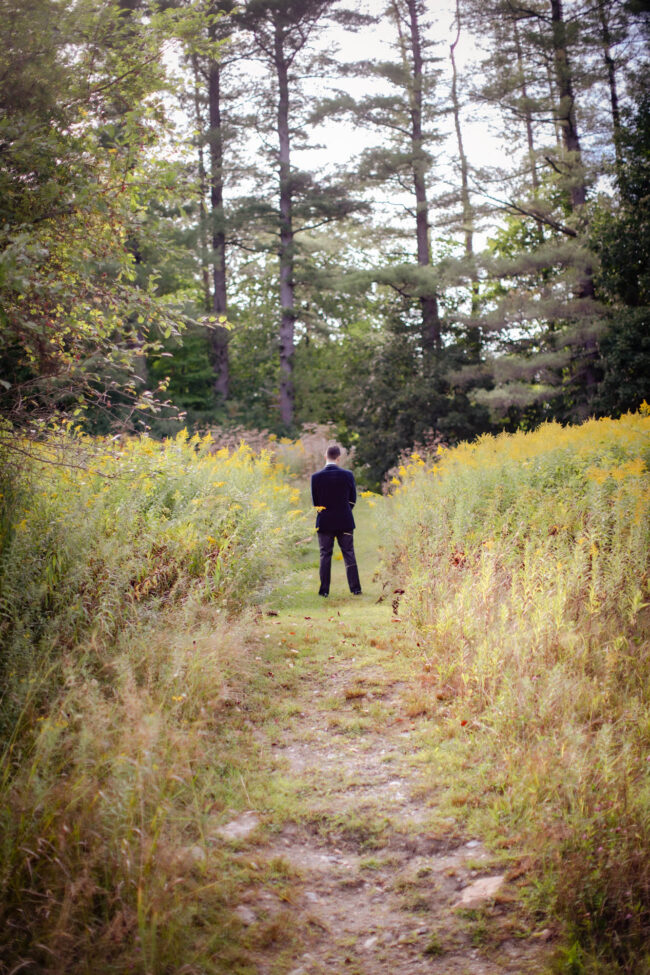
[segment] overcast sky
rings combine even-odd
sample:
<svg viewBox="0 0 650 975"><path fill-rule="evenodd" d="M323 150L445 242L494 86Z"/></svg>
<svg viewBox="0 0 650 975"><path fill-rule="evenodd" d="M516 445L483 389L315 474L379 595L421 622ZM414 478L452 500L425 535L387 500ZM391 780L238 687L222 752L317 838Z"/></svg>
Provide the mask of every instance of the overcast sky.
<svg viewBox="0 0 650 975"><path fill-rule="evenodd" d="M310 173L342 167L349 171L364 148L382 143L385 133L356 126L349 118L323 123L314 130L310 141L322 147L300 151L294 146L292 157L294 165ZM337 61L375 60L382 61L396 59L393 44L395 28L392 18L383 16L377 25L353 33L335 25L320 33L319 41L330 54L338 50ZM435 44L430 53L440 59L441 76L437 86L437 98L451 106L451 67L449 58L450 44L456 39L455 16L455 0L427 0L427 20L432 23L425 36ZM504 148L485 120L485 105L481 106L481 121L472 118L473 108L469 103L462 108L462 122L465 150L471 164L483 166L504 165ZM440 118L439 125L447 138L436 150L436 166L430 177L429 188L431 198L459 186L458 174L452 168L459 163L452 116ZM468 82L476 82L476 63L480 53L466 31L462 31L456 52L461 98ZM357 98L368 92L370 85L379 83L369 79L332 77L329 82L330 90L346 88ZM372 15L384 15L388 0L347 0L347 4ZM400 197L386 195L379 208L386 220L399 215L402 209ZM314 79L311 93L316 98L327 96L327 79ZM185 128L190 120L178 112L177 121L180 129ZM254 75L264 70L249 63L246 70ZM169 59L171 69L178 68L177 56L172 53ZM413 202L410 195L402 199L411 207Z"/></svg>
<svg viewBox="0 0 650 975"><path fill-rule="evenodd" d="M348 119L327 122L318 127L313 136L324 147L294 153L295 165L308 170L345 166L367 147L381 142L384 134L356 126ZM376 26L358 32L346 31L341 27L334 27L322 36L322 43L331 50L338 47L340 61L379 60L395 60L395 51L391 46L396 32L392 18L384 17ZM455 15L455 0L428 0L427 7L431 27L427 32L427 38L435 42L435 47L429 52L442 60L439 66L442 72L437 88L438 98L451 104L451 80L450 45L456 38ZM504 145L495 134L496 119L491 127L484 117L479 121L472 117L472 105L465 105L462 110L462 128L465 150L470 162L482 166L504 166ZM436 153L440 161L430 179L431 196L436 195L452 186L457 189L459 180L450 167L457 161L457 144L451 115L440 120L440 126L447 138ZM476 63L481 54L465 29L461 34L456 53L461 101L464 87L469 80L476 81ZM331 88L346 89L358 97L368 92L369 80L332 78ZM386 0L361 0L358 6L365 13L376 15L385 13ZM388 214L399 210L399 200L395 198L386 201ZM320 79L314 86L314 94L322 97L326 92ZM485 115L485 105L480 110Z"/></svg>

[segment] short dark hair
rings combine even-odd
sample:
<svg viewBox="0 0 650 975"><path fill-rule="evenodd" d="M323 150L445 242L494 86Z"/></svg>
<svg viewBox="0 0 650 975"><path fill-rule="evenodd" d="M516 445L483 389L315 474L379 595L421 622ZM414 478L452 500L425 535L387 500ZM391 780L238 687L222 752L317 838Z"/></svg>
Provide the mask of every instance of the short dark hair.
<svg viewBox="0 0 650 975"><path fill-rule="evenodd" d="M341 454L341 448L336 444L332 444L327 447L326 455L328 459L333 460L338 459Z"/></svg>

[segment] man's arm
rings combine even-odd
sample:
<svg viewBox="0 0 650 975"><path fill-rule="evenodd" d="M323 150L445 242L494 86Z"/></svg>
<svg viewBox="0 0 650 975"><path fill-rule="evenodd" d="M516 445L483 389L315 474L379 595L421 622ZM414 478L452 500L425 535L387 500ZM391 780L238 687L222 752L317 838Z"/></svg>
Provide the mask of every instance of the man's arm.
<svg viewBox="0 0 650 975"><path fill-rule="evenodd" d="M311 480L311 488L312 502L314 507L318 507L317 490L317 480L315 475L312 475Z"/></svg>
<svg viewBox="0 0 650 975"><path fill-rule="evenodd" d="M357 498L356 491L356 484L354 476L350 471L350 495L349 499L351 507L354 507Z"/></svg>

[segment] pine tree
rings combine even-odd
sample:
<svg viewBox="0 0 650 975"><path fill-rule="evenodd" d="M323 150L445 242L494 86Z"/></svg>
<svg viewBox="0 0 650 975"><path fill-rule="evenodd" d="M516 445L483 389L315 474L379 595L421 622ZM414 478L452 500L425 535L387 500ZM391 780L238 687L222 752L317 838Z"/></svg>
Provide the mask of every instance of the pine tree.
<svg viewBox="0 0 650 975"><path fill-rule="evenodd" d="M460 80L456 57L456 49L459 43L463 26L460 7L460 0L456 0L455 18L456 34L454 41L450 44L451 82L451 104L456 140L458 165L460 181L460 227L463 237L465 258L471 274L471 291L470 308L473 321L466 334L466 340L470 361L480 362L482 341L481 329L475 320L479 305L479 287L474 258L474 238L476 215L470 192L470 162L465 149L460 94Z"/></svg>
<svg viewBox="0 0 650 975"><path fill-rule="evenodd" d="M638 409L642 402L650 400L650 226L647 215L650 198L650 97L640 75L634 85L635 99L632 107L623 109L618 133L619 151L616 172L618 199L599 199L590 228L592 245L599 258L597 288L611 310L609 327L601 342L604 376L597 395L597 410L609 415Z"/></svg>
<svg viewBox="0 0 650 975"><path fill-rule="evenodd" d="M383 15L393 26L396 60L388 62L360 62L347 68L347 73L368 77L377 93L355 101L344 92L321 103L321 113L345 115L354 119L355 123L381 135L384 141L363 153L359 169L360 175L372 192L380 188L394 193L413 222L412 244L406 246L416 259L414 265L402 260L396 267L387 262L377 270L376 279L418 302L421 316L420 333L421 354L432 364L442 347L442 331L438 295L432 265L429 185L433 147L438 137L433 126L435 110L434 98L438 58L431 55L431 43L426 36L425 3L421 0L389 0ZM404 236L403 225L397 233Z"/></svg>
<svg viewBox="0 0 650 975"><path fill-rule="evenodd" d="M275 190L277 208L274 219L261 227L274 235L278 262L279 301L280 305L278 335L280 367L279 410L281 422L290 429L294 421L294 387L293 383L295 332L298 310L296 298L296 265L299 248L299 236L317 226L342 219L359 205L349 198L345 185L315 179L313 175L298 171L293 162L293 147L306 141L306 108L300 78L317 74L328 59L317 51L315 43L319 30L337 0L248 0L237 16L238 21L252 36L256 53L266 67L268 80L262 90L258 89L257 124L263 139L268 140L272 128L277 145L269 152L277 174ZM355 18L350 15L349 24L354 24Z"/></svg>
<svg viewBox="0 0 650 975"><path fill-rule="evenodd" d="M513 190L500 201L504 211L512 215L507 228L494 235L493 252L499 258L483 266L494 282L490 312L484 323L494 333L492 373L496 388L476 395L502 415L519 416L527 410L565 417L581 417L593 410L600 373L598 339L605 329L606 312L595 296L594 258L589 249L589 186L594 174L594 153L586 165L579 116L603 107L602 30L597 31L598 11L577 2L567 16L562 0L498 0L478 5L464 0L468 15L492 40L496 64L482 96L489 102L499 101L509 133L514 123L526 140L514 171L500 177ZM544 89L544 77L551 79L547 93ZM485 193L497 202L492 191Z"/></svg>
<svg viewBox="0 0 650 975"><path fill-rule="evenodd" d="M232 91L240 84L241 63L244 53L234 38L235 24L232 15L234 3L229 0L201 0L200 4L191 6L180 21L180 30L189 70L191 96L184 95L183 100L196 132L200 259L204 314L212 320L207 334L213 373L213 387L217 402L224 403L229 397L228 314L227 212L225 200L226 176L229 170L235 168L234 159L225 157L233 148L232 102L236 99Z"/></svg>

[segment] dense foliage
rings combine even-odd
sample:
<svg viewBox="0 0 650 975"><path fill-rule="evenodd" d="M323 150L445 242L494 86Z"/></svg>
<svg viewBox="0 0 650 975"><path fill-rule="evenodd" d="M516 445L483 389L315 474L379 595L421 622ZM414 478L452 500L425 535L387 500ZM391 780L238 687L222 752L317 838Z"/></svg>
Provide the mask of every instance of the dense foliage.
<svg viewBox="0 0 650 975"><path fill-rule="evenodd" d="M0 774L2 855L0 878L0 966L26 960L46 971L53 957L67 971L86 971L90 957L113 971L155 966L157 917L165 917L165 952L192 952L192 928L178 902L178 874L188 875L194 862L187 834L195 796L193 777L201 769L207 792L240 744L219 734L226 673L240 648L231 620L285 572L287 547L308 533L286 468L274 463L268 453L253 455L248 447L217 449L209 439L181 435L164 446L148 438L109 443L78 437L36 448L37 456L1 476L0 559L2 673ZM212 907L216 912L229 884L225 875ZM228 780L211 794L227 797ZM296 449L280 444L290 463Z"/></svg>
<svg viewBox="0 0 650 975"><path fill-rule="evenodd" d="M329 0L179 3L115 0L99 6L92 0L3 0L1 5L0 184L0 412L15 427L32 430L55 414L84 414L87 429L103 433L116 423L149 425L159 435L190 425L241 423L291 434L302 422L334 422L375 486L403 449L437 436L452 443L491 430L624 413L647 397L647 97L643 90L648 14L626 3L459 1L449 39L423 0L396 0L370 14ZM328 38L372 37L377 28L386 39L386 57L354 62L335 52ZM471 135L470 115L499 135L508 157L503 166L486 166ZM354 133L356 149L310 167L306 151L322 139L344 147ZM167 394L180 420L151 418ZM467 51L478 36L486 49L486 63L476 66Z"/></svg>
<svg viewBox="0 0 650 975"><path fill-rule="evenodd" d="M154 398L136 371L143 356L155 348L158 340L180 328L180 314L171 314L157 298L151 280L136 281L133 234L150 193L164 199L165 183L154 160L145 156L158 142L165 117L160 96L167 83L160 62L165 30L165 18L135 18L117 4L99 8L93 2L67 3L45 0L16 4L3 2L0 20L0 68L3 80L0 98L0 369L2 373L0 412L20 431L89 405L117 420L153 406ZM2 438L6 440L9 427L2 426Z"/></svg>
<svg viewBox="0 0 650 975"><path fill-rule="evenodd" d="M468 750L488 756L483 783L497 832L509 822L526 834L537 868L549 881L538 888L545 908L556 912L574 940L572 971L645 971L650 933L650 840L647 712L650 692L648 607L650 416L645 413L589 422L570 429L547 423L534 433L485 437L426 459L415 454L393 479L398 501L394 557L406 594L399 610L409 619L427 662L428 694L439 702L443 748L447 727L466 727ZM585 957L602 960L603 967L582 967Z"/></svg>
<svg viewBox="0 0 650 975"><path fill-rule="evenodd" d="M222 607L245 605L277 571L278 557L295 533L292 524L301 525L297 491L286 482L268 454L253 455L249 447L212 449L210 436L189 438L184 432L164 446L148 438L115 444L69 437L35 448L37 456L3 475L0 550L0 585L2 592L2 673L5 690L2 702L3 726L11 725L22 708L39 707L33 696L52 692L51 665L56 672L61 655L81 644L93 646L101 657L130 627L152 622L167 610L216 601ZM35 673L41 674L45 683L35 682Z"/></svg>

